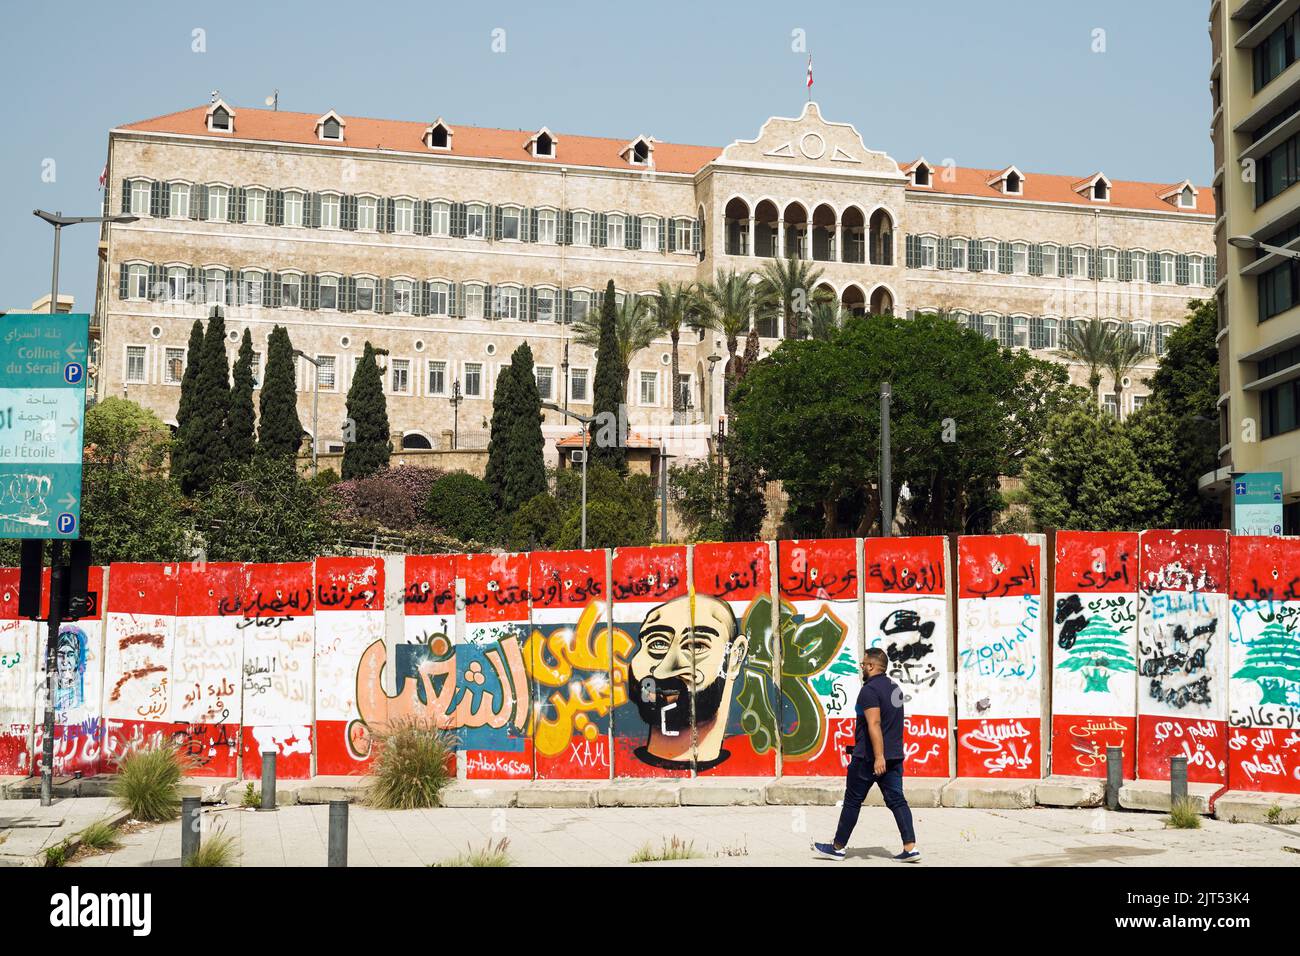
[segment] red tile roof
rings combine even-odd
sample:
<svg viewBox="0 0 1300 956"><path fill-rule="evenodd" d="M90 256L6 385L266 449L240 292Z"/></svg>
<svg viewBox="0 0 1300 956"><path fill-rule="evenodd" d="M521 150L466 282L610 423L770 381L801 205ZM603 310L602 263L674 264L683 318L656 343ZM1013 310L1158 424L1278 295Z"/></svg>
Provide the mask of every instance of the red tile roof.
<svg viewBox="0 0 1300 956"><path fill-rule="evenodd" d="M661 441L647 437L635 432L630 432L624 442L626 447L658 450ZM556 440L556 447L562 449L579 449L583 448L582 431Z"/></svg>
<svg viewBox="0 0 1300 956"><path fill-rule="evenodd" d="M633 137L625 140L555 133L557 157L533 157L528 143L537 130L501 130L452 124L451 156L525 161L546 164L636 170L621 154ZM200 106L123 126L125 130L181 134L252 141L325 145L316 135L316 124L322 115L235 107L234 133L210 132L207 128L207 106ZM1073 189L1078 177L1024 172L1023 195L1018 198L1104 208L1111 207L1214 214L1213 191L1208 187L1198 187L1196 210L1184 210L1158 196L1178 183L1159 184L1112 180L1111 202L1095 203ZM422 122L346 117L344 147L401 151L436 155L443 152L428 149L423 136L433 120ZM954 167L955 180L945 181L946 167L936 167L930 188L909 186L909 190L991 198L1005 198L988 181L1003 170ZM693 174L718 157L722 151L719 147L686 145L655 141L653 154L656 171ZM909 170L915 161L901 168Z"/></svg>
<svg viewBox="0 0 1300 956"><path fill-rule="evenodd" d="M1109 179L1111 189L1110 202L1096 202L1076 190L1077 186L1092 182L1096 173L1082 179L1071 176L1024 172L1023 193L1013 198L1076 205L1097 208L1111 207L1213 215L1215 211L1213 190L1207 186L1197 186L1197 205L1195 209L1181 209L1176 203L1161 199L1160 195L1179 185L1181 181L1159 184ZM932 166L931 187L908 186L909 191L917 193L937 193L992 198L1009 198L987 182L1004 170ZM901 166L907 172L917 161ZM945 178L950 172L954 178L950 181Z"/></svg>
<svg viewBox="0 0 1300 956"><path fill-rule="evenodd" d="M316 124L321 115L234 107L234 133L210 132L207 128L207 106L202 106L123 126L127 130L195 135L254 141L322 145L331 145L367 149L383 149L437 155L448 151L432 150L425 145L424 133L434 120L419 122L347 117L344 143L324 143L317 137ZM556 158L533 157L528 143L537 130L501 130L449 124L453 156L524 161L555 165L584 166L639 170L620 155L634 136L622 140L553 133L557 143ZM653 154L655 171L693 174L721 154L720 148L665 143L655 140Z"/></svg>

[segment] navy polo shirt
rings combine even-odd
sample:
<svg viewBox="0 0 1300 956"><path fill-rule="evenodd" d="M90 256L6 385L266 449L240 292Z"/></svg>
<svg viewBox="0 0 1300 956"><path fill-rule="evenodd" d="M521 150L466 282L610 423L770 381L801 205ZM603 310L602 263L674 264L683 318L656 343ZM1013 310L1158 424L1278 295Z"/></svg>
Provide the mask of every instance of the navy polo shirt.
<svg viewBox="0 0 1300 956"><path fill-rule="evenodd" d="M879 708L881 728L886 760L904 759L903 742L904 716L903 695L897 684L884 674L879 674L867 681L859 692L855 706L856 719L853 757L873 761L875 757L867 727L866 712L869 708Z"/></svg>

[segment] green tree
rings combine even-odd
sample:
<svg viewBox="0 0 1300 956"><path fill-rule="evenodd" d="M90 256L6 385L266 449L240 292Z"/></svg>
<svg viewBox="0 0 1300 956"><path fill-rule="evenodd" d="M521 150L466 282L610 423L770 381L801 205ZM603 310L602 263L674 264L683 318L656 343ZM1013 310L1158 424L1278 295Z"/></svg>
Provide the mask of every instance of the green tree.
<svg viewBox="0 0 1300 956"><path fill-rule="evenodd" d="M257 455L248 464L231 464L223 480L214 484L207 495L199 500L195 512L195 526L205 540L207 559L214 561L273 563L309 560L338 550L339 525L336 505L318 484L302 479L298 473L296 459L283 455Z"/></svg>
<svg viewBox="0 0 1300 956"><path fill-rule="evenodd" d="M698 299L693 285L682 283L670 283L661 280L658 284L656 295L650 300L650 313L659 331L668 334L671 342L671 363L672 403L674 421L678 422L683 411L683 398L680 386L679 344L682 328L698 323Z"/></svg>
<svg viewBox="0 0 1300 956"><path fill-rule="evenodd" d="M1249 644L1242 667L1232 674L1234 679L1254 680L1261 689L1260 705L1275 704L1294 709L1300 699L1300 638L1290 632L1277 620L1272 620L1261 632L1258 638Z"/></svg>
<svg viewBox="0 0 1300 956"><path fill-rule="evenodd" d="M675 504L678 515L693 541L721 541L726 534L727 500L722 470L714 457L710 456L707 460L692 462L670 469L669 478L670 494Z"/></svg>
<svg viewBox="0 0 1300 956"><path fill-rule="evenodd" d="M1168 510L1168 495L1141 462L1123 426L1109 415L1089 405L1058 414L1049 423L1041 449L1030 457L1024 468L1025 491L1031 513L1040 527L1080 530L1115 531L1164 526Z"/></svg>
<svg viewBox="0 0 1300 956"><path fill-rule="evenodd" d="M597 548L648 545L653 542L657 513L654 484L647 474L622 475L615 470L597 464L588 467L588 511L587 548ZM581 474L578 469L566 468L556 472L555 497L561 523L553 545L558 548L577 548L581 546Z"/></svg>
<svg viewBox="0 0 1300 956"><path fill-rule="evenodd" d="M626 394L631 365L637 353L649 346L660 330L649 297L626 295L621 303L614 299L613 354L621 374L621 394ZM605 303L609 303L613 285L610 281L600 317L588 315L574 324L575 342L598 350L597 362L603 345Z"/></svg>
<svg viewBox="0 0 1300 956"><path fill-rule="evenodd" d="M1127 326L1113 335L1110 349L1106 357L1106 367L1112 377L1116 399L1117 409L1123 410L1124 380L1150 352L1147 340L1136 334Z"/></svg>
<svg viewBox="0 0 1300 956"><path fill-rule="evenodd" d="M294 349L285 327L275 325L268 339L267 360L261 389L257 452L261 456L296 459L302 441L303 429L298 415Z"/></svg>
<svg viewBox="0 0 1300 956"><path fill-rule="evenodd" d="M809 261L792 257L784 260L770 260L762 267L756 292L756 307L779 310L783 315L786 338L801 338L807 333L810 314L816 305L834 303L834 295L824 287L817 287L823 276L823 270L817 268Z"/></svg>
<svg viewBox="0 0 1300 956"><path fill-rule="evenodd" d="M1136 666L1122 632L1112 626L1100 615L1093 615L1077 635L1073 644L1065 653L1065 658L1057 665L1061 669L1074 672L1082 672L1085 680L1084 692L1109 693L1109 679L1115 671L1136 671Z"/></svg>
<svg viewBox="0 0 1300 956"><path fill-rule="evenodd" d="M236 361L233 368L233 379L229 412L227 416L225 441L227 460L243 464L251 460L256 448L255 412L253 398L254 383L252 370L253 352L251 333L245 328Z"/></svg>
<svg viewBox="0 0 1300 956"><path fill-rule="evenodd" d="M177 442L181 447L182 473L180 477L182 491L189 496L207 490L222 470L226 462L225 425L230 403L230 372L225 346L225 324L221 308L214 307L206 328L199 360L199 369L194 381L193 397L185 427L178 430Z"/></svg>
<svg viewBox="0 0 1300 956"><path fill-rule="evenodd" d="M621 473L626 473L625 434L620 413L623 409L626 384L626 375L618 339L617 314L614 283L611 279L607 284L600 314L593 396L593 413L600 421L593 424L589 438L590 461L616 470ZM611 441L610 423L617 423L617 433Z"/></svg>
<svg viewBox="0 0 1300 956"><path fill-rule="evenodd" d="M1100 398L1101 370L1108 364L1114 345L1114 333L1099 319L1093 318L1086 321L1076 320L1067 325L1060 351L1063 356L1069 360L1085 365L1089 369L1088 382L1092 392L1094 404L1099 404Z"/></svg>
<svg viewBox="0 0 1300 956"><path fill-rule="evenodd" d="M541 493L522 505L513 515L510 522L510 529L506 545L512 551L552 549L558 539L562 519L557 501L550 493Z"/></svg>
<svg viewBox="0 0 1300 956"><path fill-rule="evenodd" d="M346 413L353 432L351 441L345 441L342 469L343 480L370 476L388 466L392 451L389 420L387 413L382 376L375 357L388 352L376 349L367 341L347 396Z"/></svg>
<svg viewBox="0 0 1300 956"><path fill-rule="evenodd" d="M185 430L190 419L194 398L195 385L202 362L202 349L204 338L203 320L196 318L192 326L187 351L186 364L182 377L176 418L178 435ZM172 444L171 465L172 476L179 482L183 479L187 463L184 458L184 446L177 442Z"/></svg>
<svg viewBox="0 0 1300 956"><path fill-rule="evenodd" d="M543 419L541 408L541 397L537 384L531 347L525 341L512 353L513 391L512 413L508 428L508 465L505 477L503 504L507 512L511 513L538 495L546 492L548 487L545 463L545 442L541 427Z"/></svg>
<svg viewBox="0 0 1300 956"><path fill-rule="evenodd" d="M700 326L724 336L729 360L725 368L726 407L730 410L735 383L743 372L737 356L739 336L748 329L756 298L752 272L718 271L713 281L704 283L698 287L697 294Z"/></svg>
<svg viewBox="0 0 1300 956"><path fill-rule="evenodd" d="M509 456L509 423L514 410L514 363L501 368L495 383L484 479L491 492L493 500L498 507L502 507L505 499L505 488Z"/></svg>
<svg viewBox="0 0 1300 956"><path fill-rule="evenodd" d="M430 521L446 534L466 542L494 542L498 536L498 510L486 481L464 472L453 472L438 479L431 488L425 510Z"/></svg>
<svg viewBox="0 0 1300 956"><path fill-rule="evenodd" d="M154 413L128 400L111 396L95 404L86 413L84 430L85 448L83 472L81 537L89 543L96 563L177 561L187 557L186 530L179 487L165 467L172 442L170 430Z"/></svg>

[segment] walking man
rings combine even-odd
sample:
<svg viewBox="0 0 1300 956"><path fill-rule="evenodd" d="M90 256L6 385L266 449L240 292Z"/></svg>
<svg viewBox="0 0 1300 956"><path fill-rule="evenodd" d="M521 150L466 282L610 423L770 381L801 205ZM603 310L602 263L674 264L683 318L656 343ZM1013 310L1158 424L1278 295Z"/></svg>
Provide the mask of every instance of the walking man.
<svg viewBox="0 0 1300 956"><path fill-rule="evenodd" d="M893 813L903 844L903 851L892 859L903 862L918 862L922 856L917 849L911 812L903 793L903 738L904 714L901 689L886 675L888 657L880 647L866 650L864 665L864 683L856 702L855 742L847 772L846 789L837 831L832 843L813 843L813 849L819 856L842 861L846 855L845 848L858 819L861 807L873 784L879 785L886 805Z"/></svg>

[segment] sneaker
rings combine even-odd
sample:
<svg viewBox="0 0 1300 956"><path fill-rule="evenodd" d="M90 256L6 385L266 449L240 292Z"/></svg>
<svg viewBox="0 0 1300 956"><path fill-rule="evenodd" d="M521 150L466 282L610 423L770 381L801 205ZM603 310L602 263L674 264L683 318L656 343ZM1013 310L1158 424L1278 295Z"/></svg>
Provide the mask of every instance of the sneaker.
<svg viewBox="0 0 1300 956"><path fill-rule="evenodd" d="M919 862L921 858L920 850L914 849L910 851L904 851L899 854L894 856L893 860L901 862L911 862L909 863Z"/></svg>
<svg viewBox="0 0 1300 956"><path fill-rule="evenodd" d="M843 849L836 849L833 843L821 843L813 842L812 847L813 851L819 856L823 858L835 860L844 860L847 852Z"/></svg>

